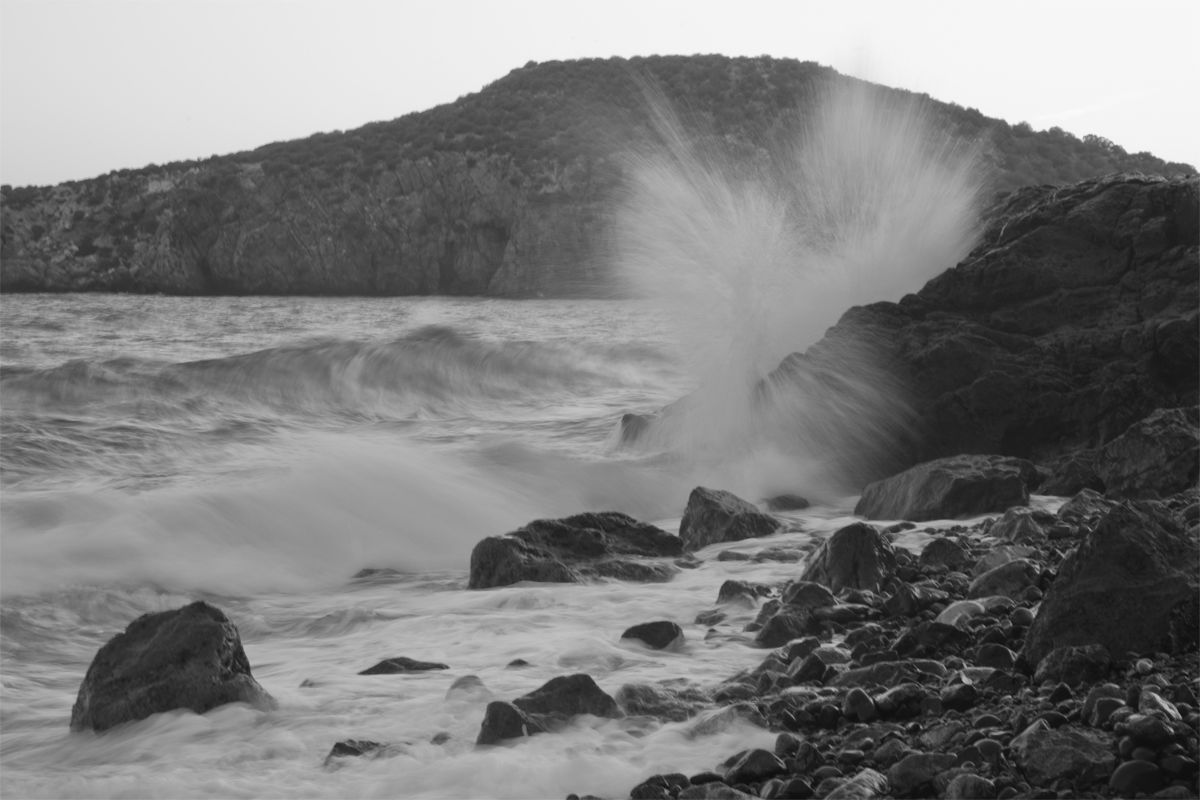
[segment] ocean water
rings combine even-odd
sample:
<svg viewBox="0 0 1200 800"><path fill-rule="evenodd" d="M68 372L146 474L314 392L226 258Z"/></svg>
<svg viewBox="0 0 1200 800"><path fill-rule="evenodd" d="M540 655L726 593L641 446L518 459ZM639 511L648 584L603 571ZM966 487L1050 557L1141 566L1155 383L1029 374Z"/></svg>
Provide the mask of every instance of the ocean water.
<svg viewBox="0 0 1200 800"><path fill-rule="evenodd" d="M473 543L538 518L617 509L675 531L689 490L700 483L734 489L753 499L795 487L778 454L708 462L620 448L616 431L621 413L654 411L692 388L680 348L653 307L635 302L442 299L188 298L106 295L17 295L1 299L0 403L0 795L7 797L560 797L572 792L619 796L653 772L707 770L738 749L771 742L770 733L738 722L696 732L696 724L581 718L567 731L482 750L474 744L488 699L512 699L559 675L587 672L611 695L628 682L709 687L764 657L739 632L754 610L719 626L715 637L693 622L728 577L779 582L796 576L798 564L706 560L666 584L523 585L482 591L466 590L468 558ZM68 720L79 684L97 648L142 613L177 607L202 598L225 610L238 626L256 679L280 701L271 713L231 704L202 716L181 710L99 734L68 732ZM777 543L806 549L844 521L848 508L835 500L792 518L793 533L734 546L749 552ZM682 650L655 653L619 640L626 626L671 618L687 632ZM338 770L321 766L332 744L349 737L395 744L389 758L347 760ZM416 675L356 675L383 658L401 656L447 663L451 669ZM486 691L447 697L452 681L478 675ZM392 567L401 574L385 580L352 580L363 567ZM517 657L532 666L505 669Z"/></svg>

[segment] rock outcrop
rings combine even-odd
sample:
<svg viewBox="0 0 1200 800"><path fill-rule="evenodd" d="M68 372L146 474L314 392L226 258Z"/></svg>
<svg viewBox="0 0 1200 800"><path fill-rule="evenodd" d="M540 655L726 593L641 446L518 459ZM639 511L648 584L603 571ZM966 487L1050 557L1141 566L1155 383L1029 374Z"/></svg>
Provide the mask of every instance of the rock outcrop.
<svg viewBox="0 0 1200 800"><path fill-rule="evenodd" d="M142 719L156 713L185 708L201 714L226 703L245 702L261 709L275 708L275 700L254 680L237 629L222 611L200 600L177 610L146 614L133 621L124 632L114 637L97 652L81 685L71 714L70 729L102 731L122 723Z"/></svg>
<svg viewBox="0 0 1200 800"><path fill-rule="evenodd" d="M673 557L683 554L680 539L656 527L615 512L581 514L558 520L536 520L509 534L482 539L471 552L469 588L478 589L508 585L522 581L557 582L578 582L589 578L612 577L629 580L652 581L667 581L677 570L668 564L638 561L632 559Z"/></svg>

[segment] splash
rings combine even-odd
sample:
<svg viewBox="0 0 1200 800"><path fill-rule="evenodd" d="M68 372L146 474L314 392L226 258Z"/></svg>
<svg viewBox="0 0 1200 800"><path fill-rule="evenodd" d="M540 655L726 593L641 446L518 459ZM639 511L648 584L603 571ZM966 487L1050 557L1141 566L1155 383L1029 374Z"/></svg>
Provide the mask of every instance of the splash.
<svg viewBox="0 0 1200 800"><path fill-rule="evenodd" d="M843 79L828 89L813 116L798 123L798 136L756 147L749 155L735 156L719 144L691 137L661 97L650 100L660 144L629 159L629 192L617 215L615 249L619 274L635 295L655 301L672 322L690 357L696 391L659 414L640 439L641 445L686 454L695 460L726 464L765 449L784 454L794 468L788 480L828 490L883 456L878 442L894 440L910 419L896 381L876 360L871 341L842 336L808 357L783 358L810 347L851 306L898 298L956 263L969 252L978 232L978 203L981 184L977 146L962 142L937 125L932 108L915 97Z"/></svg>

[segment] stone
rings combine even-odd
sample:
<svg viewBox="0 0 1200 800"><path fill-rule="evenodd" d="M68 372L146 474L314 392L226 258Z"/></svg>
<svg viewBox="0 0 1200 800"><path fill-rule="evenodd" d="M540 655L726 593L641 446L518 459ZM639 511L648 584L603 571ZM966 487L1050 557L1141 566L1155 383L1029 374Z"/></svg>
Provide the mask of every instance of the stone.
<svg viewBox="0 0 1200 800"><path fill-rule="evenodd" d="M567 717L583 714L590 714L601 717L619 718L621 713L614 699L600 689L589 675L581 673L553 678L538 689L512 701L513 705L529 714L552 715Z"/></svg>
<svg viewBox="0 0 1200 800"><path fill-rule="evenodd" d="M141 615L99 649L90 665L81 684L71 713L70 730L105 730L121 723L139 720L157 713L184 708L200 714L227 703L244 702L263 710L275 708L275 700L254 679L236 627L221 610L200 600L178 609Z"/></svg>
<svg viewBox="0 0 1200 800"><path fill-rule="evenodd" d="M1014 600L1020 600L1028 588L1036 585L1040 576L1040 570L1034 562L1022 558L1002 564L980 575L971 581L967 594L969 598L976 598L1002 595Z"/></svg>
<svg viewBox="0 0 1200 800"><path fill-rule="evenodd" d="M940 624L961 627L965 627L969 620L984 613L985 609L982 603L976 600L958 600L945 607L934 620Z"/></svg>
<svg viewBox="0 0 1200 800"><path fill-rule="evenodd" d="M1035 680L1039 682L1061 681L1071 686L1098 681L1106 677L1111 666L1111 660L1108 650L1101 645L1058 647L1046 654L1036 666Z"/></svg>
<svg viewBox="0 0 1200 800"><path fill-rule="evenodd" d="M1048 467L1049 475L1039 488L1039 494L1071 497L1082 490L1103 491L1104 485L1095 470L1095 451L1087 448L1068 453L1058 458Z"/></svg>
<svg viewBox="0 0 1200 800"><path fill-rule="evenodd" d="M814 619L810 613L798 612L785 608L770 617L756 634L754 641L757 646L771 648L779 647L794 639L800 638L814 631Z"/></svg>
<svg viewBox="0 0 1200 800"><path fill-rule="evenodd" d="M1000 670L1012 670L1017 660L1017 654L1001 644L989 643L981 645L977 649L974 661L977 666L988 667Z"/></svg>
<svg viewBox="0 0 1200 800"><path fill-rule="evenodd" d="M549 582L578 582L587 578L612 577L648 581L668 580L676 568L663 564L651 565L634 562L629 558L667 558L683 555L680 539L654 526L639 522L628 516L617 512L581 514L559 520L536 520L513 532L500 536L487 537L476 544L471 553L468 586L472 589L483 589L526 581Z"/></svg>
<svg viewBox="0 0 1200 800"><path fill-rule="evenodd" d="M770 535L778 531L783 526L778 520L760 511L752 504L727 491L696 487L690 494L680 525L680 537L686 550L696 550L715 543L734 541Z"/></svg>
<svg viewBox="0 0 1200 800"><path fill-rule="evenodd" d="M1059 518L1067 522L1077 523L1097 520L1115 507L1116 502L1106 498L1096 490L1088 489L1083 489L1076 494L1059 508L1058 514Z"/></svg>
<svg viewBox="0 0 1200 800"><path fill-rule="evenodd" d="M1013 506L1026 505L1029 500L1029 486L1037 482L1036 468L1027 460L995 455L959 455L921 463L889 478L867 485L853 512L868 519L904 519L914 521L961 518L1004 511Z"/></svg>
<svg viewBox="0 0 1200 800"><path fill-rule="evenodd" d="M1193 406L1187 408L1157 409L1100 448L1095 461L1095 467L1109 497L1134 499L1166 497L1196 486L1200 477L1200 408Z"/></svg>
<svg viewBox="0 0 1200 800"><path fill-rule="evenodd" d="M997 797L997 790L995 785L992 781L973 773L962 773L955 776L948 784L945 791L945 800L992 800Z"/></svg>
<svg viewBox="0 0 1200 800"><path fill-rule="evenodd" d="M743 581L729 579L725 581L718 590L717 604L735 603L753 607L757 601L758 594L751 585Z"/></svg>
<svg viewBox="0 0 1200 800"><path fill-rule="evenodd" d="M681 722L690 718L711 702L711 698L704 692L695 688L678 688L662 685L640 683L623 685L613 699L626 715L639 716L651 716L665 721Z"/></svg>
<svg viewBox="0 0 1200 800"><path fill-rule="evenodd" d="M901 797L910 795L930 786L938 775L954 766L955 756L951 754L929 753L915 753L905 757L888 769L887 775L892 791ZM932 796L934 792L926 791L919 796Z"/></svg>
<svg viewBox="0 0 1200 800"><path fill-rule="evenodd" d="M825 586L811 581L801 580L789 583L784 589L780 598L782 604L796 610L806 609L808 610L834 606L837 602L832 591Z"/></svg>
<svg viewBox="0 0 1200 800"><path fill-rule="evenodd" d="M1200 573L1195 566L1200 560L1200 548L1195 537L1183 532L1172 517L1149 504L1123 503L1113 508L1061 565L1027 633L1022 652L1028 662L1037 665L1054 647L1101 644L1111 653L1180 652L1195 646L1200 636Z"/></svg>
<svg viewBox="0 0 1200 800"><path fill-rule="evenodd" d="M858 687L853 687L846 695L842 703L842 712L845 717L853 722L870 722L876 718L877 712L874 701L866 691Z"/></svg>
<svg viewBox="0 0 1200 800"><path fill-rule="evenodd" d="M727 771L725 779L729 784L748 783L757 783L788 772L787 767L781 759L771 751L763 749L751 749L735 762Z"/></svg>
<svg viewBox="0 0 1200 800"><path fill-rule="evenodd" d="M487 705L479 734L476 741L477 745L494 745L507 740L534 735L548 730L544 722L535 715L527 713L512 703L501 701L493 701Z"/></svg>
<svg viewBox="0 0 1200 800"><path fill-rule="evenodd" d="M801 496L793 494L784 494L768 498L765 503L769 511L785 511L802 510L810 507L810 501Z"/></svg>
<svg viewBox="0 0 1200 800"><path fill-rule="evenodd" d="M892 547L875 528L864 523L854 523L838 530L825 541L814 554L802 574L800 580L818 583L827 587L835 594L847 589L862 589L878 592L896 570L896 557Z"/></svg>
<svg viewBox="0 0 1200 800"><path fill-rule="evenodd" d="M664 620L638 624L627 629L621 634L621 639L631 639L640 641L650 648L661 650L683 641L684 633L681 627L676 623Z"/></svg>
<svg viewBox="0 0 1200 800"><path fill-rule="evenodd" d="M965 683L951 684L943 688L940 694L940 699L944 708L950 710L965 711L974 706L979 697L979 693L974 685Z"/></svg>
<svg viewBox="0 0 1200 800"><path fill-rule="evenodd" d="M464 675L454 680L446 693L445 699L453 701L474 701L491 700L492 694L477 675Z"/></svg>
<svg viewBox="0 0 1200 800"><path fill-rule="evenodd" d="M678 800L758 800L755 795L749 794L721 782L710 782L697 785L689 786L681 790L677 796Z"/></svg>
<svg viewBox="0 0 1200 800"><path fill-rule="evenodd" d="M442 663L421 661L402 656L386 659L358 673L360 675L393 674L405 674L409 673L449 669L448 665Z"/></svg>
<svg viewBox="0 0 1200 800"><path fill-rule="evenodd" d="M1013 739L1010 745L1018 765L1030 782L1038 786L1049 786L1060 780L1067 780L1074 786L1081 789L1109 778L1116 765L1116 759L1106 738L1084 729L1067 726L1052 730L1044 721L1040 721Z"/></svg>
<svg viewBox="0 0 1200 800"><path fill-rule="evenodd" d="M966 549L954 539L943 537L933 539L922 549L918 562L921 569L928 571L961 571L969 564L969 555Z"/></svg>
<svg viewBox="0 0 1200 800"><path fill-rule="evenodd" d="M1016 544L1037 544L1046 542L1048 537L1046 532L1035 518L1033 510L1028 508L1013 508L1007 509L988 531L989 535L1001 541Z"/></svg>
<svg viewBox="0 0 1200 800"><path fill-rule="evenodd" d="M1163 788L1165 783L1164 776L1158 765L1154 763L1140 760L1131 760L1123 763L1114 770L1109 780L1109 788L1116 797L1133 797L1140 794L1151 794Z"/></svg>
<svg viewBox="0 0 1200 800"><path fill-rule="evenodd" d="M824 795L824 800L871 800L884 796L887 792L888 784L886 776L871 768L865 768L843 782L830 792Z"/></svg>
<svg viewBox="0 0 1200 800"><path fill-rule="evenodd" d="M334 766L339 758L366 756L370 755L377 756L387 749L386 744L368 740L347 739L334 744L324 761L322 766L329 767Z"/></svg>

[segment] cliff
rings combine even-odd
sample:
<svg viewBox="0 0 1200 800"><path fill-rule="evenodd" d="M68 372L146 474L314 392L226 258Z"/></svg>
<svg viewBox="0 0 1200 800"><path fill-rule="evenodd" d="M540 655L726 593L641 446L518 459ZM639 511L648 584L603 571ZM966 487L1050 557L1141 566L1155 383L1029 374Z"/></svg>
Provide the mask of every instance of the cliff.
<svg viewBox="0 0 1200 800"><path fill-rule="evenodd" d="M846 78L817 64L780 59L691 56L533 63L454 103L394 120L196 162L144 167L51 187L3 187L0 286L4 291L123 291L189 294L435 294L515 296L609 294L606 254L611 208L621 189L622 155L650 141L652 125L642 86L651 83L707 135L750 153L805 112L825 88ZM982 116L978 111L919 97L933 115L964 139L984 141L992 189L1005 190L1029 183L1070 181L1126 168L1155 173L1195 170L1142 153L1131 155L1098 136L1079 140L1059 130L1039 133Z"/></svg>

